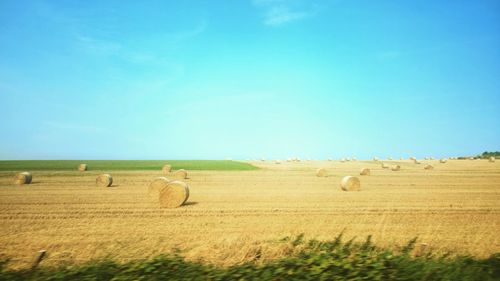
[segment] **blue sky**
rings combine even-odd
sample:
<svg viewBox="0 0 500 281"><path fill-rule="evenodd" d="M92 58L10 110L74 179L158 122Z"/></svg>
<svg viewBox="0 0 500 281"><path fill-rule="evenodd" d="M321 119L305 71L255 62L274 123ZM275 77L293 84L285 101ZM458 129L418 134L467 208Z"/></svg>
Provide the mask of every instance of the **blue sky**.
<svg viewBox="0 0 500 281"><path fill-rule="evenodd" d="M0 159L204 159L287 158L293 156L308 158L372 157L449 156L474 154L489 150L500 150L500 1L332 1L271 0L221 1L12 1L0 1L0 103L2 110L0 122Z"/></svg>

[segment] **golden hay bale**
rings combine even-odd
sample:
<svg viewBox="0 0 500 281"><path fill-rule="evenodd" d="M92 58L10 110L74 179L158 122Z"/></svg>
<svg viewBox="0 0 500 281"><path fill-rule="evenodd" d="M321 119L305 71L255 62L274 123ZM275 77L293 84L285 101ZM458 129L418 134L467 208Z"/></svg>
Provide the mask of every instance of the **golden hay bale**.
<svg viewBox="0 0 500 281"><path fill-rule="evenodd" d="M183 169L180 169L176 171L175 170L174 174L176 178L185 179L187 178L187 171Z"/></svg>
<svg viewBox="0 0 500 281"><path fill-rule="evenodd" d="M443 159L445 158L441 159L438 161L441 163L446 163L447 161L447 159Z"/></svg>
<svg viewBox="0 0 500 281"><path fill-rule="evenodd" d="M403 160L405 159L402 157L400 157L401 162Z"/></svg>
<svg viewBox="0 0 500 281"><path fill-rule="evenodd" d="M281 160L277 160L276 159L275 164L281 164Z"/></svg>
<svg viewBox="0 0 500 281"><path fill-rule="evenodd" d="M341 189L345 191L356 191L360 190L360 182L358 178L353 176L347 176L343 177L340 183Z"/></svg>
<svg viewBox="0 0 500 281"><path fill-rule="evenodd" d="M399 171L401 169L400 165L393 165L391 168L392 171Z"/></svg>
<svg viewBox="0 0 500 281"><path fill-rule="evenodd" d="M357 159L358 158L354 157L353 156L352 161L357 161Z"/></svg>
<svg viewBox="0 0 500 281"><path fill-rule="evenodd" d="M370 169L366 168L362 168L360 172L360 175L371 175L371 173Z"/></svg>
<svg viewBox="0 0 500 281"><path fill-rule="evenodd" d="M374 161L379 161L379 158L378 157L374 157L373 160Z"/></svg>
<svg viewBox="0 0 500 281"><path fill-rule="evenodd" d="M100 174L96 179L96 185L98 186L105 187L109 187L112 185L113 181L113 179L111 175L109 174Z"/></svg>
<svg viewBox="0 0 500 281"><path fill-rule="evenodd" d="M489 160L489 162L495 162L495 157L490 157Z"/></svg>
<svg viewBox="0 0 500 281"><path fill-rule="evenodd" d="M171 180L165 177L157 177L157 178L153 180L150 184L148 188L148 194L152 197L156 198L159 194L160 190L168 185L169 182L171 182Z"/></svg>
<svg viewBox="0 0 500 281"><path fill-rule="evenodd" d="M18 173L14 178L14 183L19 185L26 184L30 184L32 180L32 174L28 172L20 172L22 173Z"/></svg>
<svg viewBox="0 0 500 281"><path fill-rule="evenodd" d="M432 165L428 164L424 166L424 169L429 170L435 169L434 168Z"/></svg>
<svg viewBox="0 0 500 281"><path fill-rule="evenodd" d="M167 164L165 164L162 168L163 173L167 174L171 172L171 165Z"/></svg>
<svg viewBox="0 0 500 281"><path fill-rule="evenodd" d="M347 161L346 160L345 158L344 158L343 158L340 160L342 163Z"/></svg>
<svg viewBox="0 0 500 281"><path fill-rule="evenodd" d="M87 170L87 164L80 164L78 168L78 170L82 172Z"/></svg>
<svg viewBox="0 0 500 281"><path fill-rule="evenodd" d="M383 163L382 162L381 167L384 169L388 169L389 167L387 164Z"/></svg>
<svg viewBox="0 0 500 281"><path fill-rule="evenodd" d="M316 176L319 177L326 177L328 175L327 170L323 168L319 168L316 172Z"/></svg>
<svg viewBox="0 0 500 281"><path fill-rule="evenodd" d="M473 157L469 157L469 160L475 160L475 158Z"/></svg>
<svg viewBox="0 0 500 281"><path fill-rule="evenodd" d="M159 192L159 199L160 207L165 208L176 208L184 204L188 200L189 196L189 188L187 184L183 182L179 181L173 181L168 183L165 187L161 188Z"/></svg>
<svg viewBox="0 0 500 281"><path fill-rule="evenodd" d="M416 158L412 156L413 157L408 158L411 160L416 161Z"/></svg>

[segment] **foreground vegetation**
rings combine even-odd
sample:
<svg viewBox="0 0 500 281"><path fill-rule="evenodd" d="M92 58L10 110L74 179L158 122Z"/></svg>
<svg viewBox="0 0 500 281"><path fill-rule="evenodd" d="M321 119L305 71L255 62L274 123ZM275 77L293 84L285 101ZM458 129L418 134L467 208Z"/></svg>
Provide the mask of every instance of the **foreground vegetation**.
<svg viewBox="0 0 500 281"><path fill-rule="evenodd" d="M395 252L377 248L372 245L370 236L362 243L342 242L340 234L335 240L327 242L312 240L306 242L302 240L302 236L284 241L301 250L296 255L266 263L259 263L257 254L256 261L226 268L221 268L200 263L187 261L178 255L166 255L145 261L137 261L121 264L111 261L99 261L79 266L52 268L42 268L35 270L6 270L7 261L0 263L0 280L500 280L500 254L493 255L486 259L477 259L467 256L436 256L431 253L419 253L414 248L416 239L412 240L404 247Z"/></svg>
<svg viewBox="0 0 500 281"><path fill-rule="evenodd" d="M22 171L26 170L31 171L55 171L65 171L76 170L79 164L84 163L88 164L88 170L159 170L164 164L170 164L174 170L179 168L190 170L218 170L222 171L231 170L254 170L258 168L247 163L234 161L222 160L10 160L8 161L0 161L0 171Z"/></svg>

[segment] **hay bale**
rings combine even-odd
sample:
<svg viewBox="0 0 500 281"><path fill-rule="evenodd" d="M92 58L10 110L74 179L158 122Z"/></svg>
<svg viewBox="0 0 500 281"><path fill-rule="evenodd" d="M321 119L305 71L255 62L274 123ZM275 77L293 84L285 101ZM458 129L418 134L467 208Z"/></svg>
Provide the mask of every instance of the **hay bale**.
<svg viewBox="0 0 500 281"><path fill-rule="evenodd" d="M373 160L374 161L379 161L379 158L378 157L374 157Z"/></svg>
<svg viewBox="0 0 500 281"><path fill-rule="evenodd" d="M316 175L318 177L324 177L328 176L327 170L323 168L319 168L318 170L317 168Z"/></svg>
<svg viewBox="0 0 500 281"><path fill-rule="evenodd" d="M360 182L358 178L353 176L346 176L344 177L343 177L340 183L340 186L342 190L347 191L359 191L360 189Z"/></svg>
<svg viewBox="0 0 500 281"><path fill-rule="evenodd" d="M489 162L495 162L496 158L495 160L495 157L490 157L489 160Z"/></svg>
<svg viewBox="0 0 500 281"><path fill-rule="evenodd" d="M360 175L371 175L371 170L367 168L362 168L360 172Z"/></svg>
<svg viewBox="0 0 500 281"><path fill-rule="evenodd" d="M159 202L161 208L176 208L182 205L188 200L189 196L189 188L187 184L183 182L179 181L171 181L164 187L160 189L159 194Z"/></svg>
<svg viewBox="0 0 500 281"><path fill-rule="evenodd" d="M393 165L391 168L392 171L399 171L401 169L400 165Z"/></svg>
<svg viewBox="0 0 500 281"><path fill-rule="evenodd" d="M446 163L447 161L447 159L443 159L445 158L441 159L438 161L441 163Z"/></svg>
<svg viewBox="0 0 500 281"><path fill-rule="evenodd" d="M176 171L175 170L174 175L176 178L185 179L187 178L187 171L183 169L180 169Z"/></svg>
<svg viewBox="0 0 500 281"><path fill-rule="evenodd" d="M78 170L82 172L87 170L87 164L80 164L78 168Z"/></svg>
<svg viewBox="0 0 500 281"><path fill-rule="evenodd" d="M153 180L150 184L148 188L148 193L151 197L156 198L159 196L159 193L162 188L166 187L171 180L165 177L157 177L157 178Z"/></svg>
<svg viewBox="0 0 500 281"><path fill-rule="evenodd" d="M403 160L405 159L402 157L400 157L401 162Z"/></svg>
<svg viewBox="0 0 500 281"><path fill-rule="evenodd" d="M281 164L281 160L277 160L276 159L275 164Z"/></svg>
<svg viewBox="0 0 500 281"><path fill-rule="evenodd" d="M429 164L428 164L424 166L425 171L426 170L431 170L435 168L431 165Z"/></svg>
<svg viewBox="0 0 500 281"><path fill-rule="evenodd" d="M382 162L381 167L384 169L388 169L389 167L387 164L383 163Z"/></svg>
<svg viewBox="0 0 500 281"><path fill-rule="evenodd" d="M416 161L416 158L412 156L413 157L408 158L411 160Z"/></svg>
<svg viewBox="0 0 500 281"><path fill-rule="evenodd" d="M113 181L113 179L111 175L109 174L100 174L96 179L96 185L98 186L105 187L109 187L112 185Z"/></svg>
<svg viewBox="0 0 500 281"><path fill-rule="evenodd" d="M358 158L354 157L353 156L352 161L357 161L357 159Z"/></svg>
<svg viewBox="0 0 500 281"><path fill-rule="evenodd" d="M343 158L340 160L342 163L346 162L346 160L347 159Z"/></svg>
<svg viewBox="0 0 500 281"><path fill-rule="evenodd" d="M14 178L14 183L20 185L26 184L30 184L32 180L32 174L28 172L20 172L22 173L18 173Z"/></svg>
<svg viewBox="0 0 500 281"><path fill-rule="evenodd" d="M171 171L171 165L167 164L165 164L162 168L163 173L166 174L170 173Z"/></svg>

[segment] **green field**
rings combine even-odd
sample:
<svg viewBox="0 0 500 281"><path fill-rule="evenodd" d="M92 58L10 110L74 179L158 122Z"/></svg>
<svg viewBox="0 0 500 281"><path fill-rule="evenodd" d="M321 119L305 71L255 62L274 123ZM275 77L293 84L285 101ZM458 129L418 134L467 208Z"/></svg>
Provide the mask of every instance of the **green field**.
<svg viewBox="0 0 500 281"><path fill-rule="evenodd" d="M241 162L225 160L8 160L6 161L0 161L0 171L72 171L77 170L78 165L82 163L87 163L89 171L112 170L159 170L163 165L168 164L172 165L172 169L201 170L239 171L246 170L254 170L259 168L249 164Z"/></svg>

